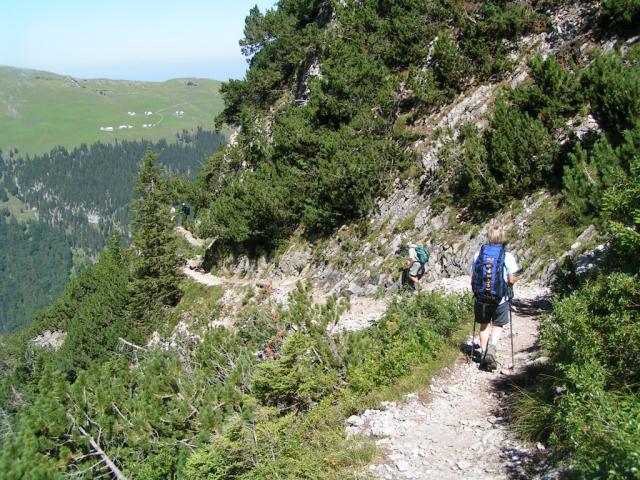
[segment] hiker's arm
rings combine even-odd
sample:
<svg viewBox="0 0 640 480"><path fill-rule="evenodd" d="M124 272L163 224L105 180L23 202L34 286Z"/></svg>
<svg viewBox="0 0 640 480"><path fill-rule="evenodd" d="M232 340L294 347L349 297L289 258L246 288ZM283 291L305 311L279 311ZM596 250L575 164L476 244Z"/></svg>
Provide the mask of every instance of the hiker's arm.
<svg viewBox="0 0 640 480"><path fill-rule="evenodd" d="M505 264L507 271L508 275L507 276L507 280L510 286L514 285L517 280L517 274L520 270L520 268L516 261L514 256L510 253L507 253L505 260Z"/></svg>

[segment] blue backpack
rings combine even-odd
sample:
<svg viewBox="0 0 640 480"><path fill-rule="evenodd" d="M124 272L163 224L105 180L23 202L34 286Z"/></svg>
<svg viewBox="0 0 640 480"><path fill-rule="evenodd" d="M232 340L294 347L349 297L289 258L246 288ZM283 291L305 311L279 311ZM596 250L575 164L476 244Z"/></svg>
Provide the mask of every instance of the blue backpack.
<svg viewBox="0 0 640 480"><path fill-rule="evenodd" d="M415 249L417 259L419 263L423 266L429 261L429 253L426 247L421 246L417 246Z"/></svg>
<svg viewBox="0 0 640 480"><path fill-rule="evenodd" d="M505 250L503 244L485 244L482 247L473 267L472 282L472 290L477 301L488 304L499 304L507 292L506 283L504 279L505 255Z"/></svg>

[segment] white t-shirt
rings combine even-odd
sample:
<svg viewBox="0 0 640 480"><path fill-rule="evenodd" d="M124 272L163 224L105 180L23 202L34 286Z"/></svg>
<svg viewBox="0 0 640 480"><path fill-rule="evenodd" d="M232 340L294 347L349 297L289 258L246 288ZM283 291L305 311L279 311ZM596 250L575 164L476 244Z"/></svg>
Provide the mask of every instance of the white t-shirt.
<svg viewBox="0 0 640 480"><path fill-rule="evenodd" d="M418 261L416 252L415 247L410 247L409 250L409 259L413 262L414 262Z"/></svg>
<svg viewBox="0 0 640 480"><path fill-rule="evenodd" d="M506 284L508 284L508 276L516 274L520 269L515 258L511 252L505 252L505 260L503 272L503 278ZM481 252L477 252L474 257L471 268L472 273L476 261L480 253ZM500 304L504 303L508 300L506 296L502 298Z"/></svg>

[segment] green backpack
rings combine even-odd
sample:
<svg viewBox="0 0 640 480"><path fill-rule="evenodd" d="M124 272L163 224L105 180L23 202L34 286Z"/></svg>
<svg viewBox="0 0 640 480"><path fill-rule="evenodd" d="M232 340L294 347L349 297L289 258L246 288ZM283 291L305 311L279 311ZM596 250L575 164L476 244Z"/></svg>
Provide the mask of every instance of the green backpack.
<svg viewBox="0 0 640 480"><path fill-rule="evenodd" d="M429 261L429 251L425 248L427 247L419 246L415 248L417 259L423 266Z"/></svg>

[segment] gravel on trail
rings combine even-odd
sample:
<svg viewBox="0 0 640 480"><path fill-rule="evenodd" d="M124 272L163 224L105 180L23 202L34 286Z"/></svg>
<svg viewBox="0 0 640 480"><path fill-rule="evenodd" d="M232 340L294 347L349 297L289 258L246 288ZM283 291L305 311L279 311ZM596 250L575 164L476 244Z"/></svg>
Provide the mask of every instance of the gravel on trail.
<svg viewBox="0 0 640 480"><path fill-rule="evenodd" d="M367 468L373 478L386 480L459 479L530 479L530 468L544 449L542 444L530 448L522 445L511 431L504 410L504 400L509 393L503 389L509 376L521 373L528 364L545 360L537 356L538 322L536 315L549 302L550 290L536 283L516 285L513 318L515 369L508 369L511 362L511 329L506 325L498 349L498 369L493 372L482 371L462 351L471 349L471 334L461 349L460 356L454 364L442 370L424 391L409 394L401 402L383 402L381 410L369 410L348 418L347 434L373 436L383 455L378 461ZM359 330L379 320L386 311L390 298L375 299L364 296L351 297L351 309L343 314L334 329ZM185 267L183 273L197 282L213 286L248 286L257 282L247 279L222 278ZM442 279L424 286L425 291L440 290L446 293L460 293L470 291L470 277L463 276ZM268 286L274 301L286 304L286 298L298 279L287 278L269 282ZM322 301L327 297L324 292L316 291L313 296L316 301ZM554 476L546 475L545 480ZM475 344L478 339L476 330Z"/></svg>
<svg viewBox="0 0 640 480"><path fill-rule="evenodd" d="M424 391L409 394L401 402L384 402L381 410L369 410L348 419L347 433L352 435L356 434L377 437L376 443L384 455L368 468L370 473L376 479L394 480L407 479L491 479L528 478L527 468L544 448L541 444L526 449L511 432L504 411L504 399L508 394L502 386L509 375L519 374L537 354L535 346L538 336L536 311L550 296L549 290L536 284L528 284L516 289L516 306L513 311L515 362L515 368L510 371L511 355L510 328L506 325L498 349L498 369L492 373L483 371L462 352L455 363L441 371ZM464 282L449 279L446 283L454 290ZM469 337L461 350L471 348L471 325L469 325Z"/></svg>

